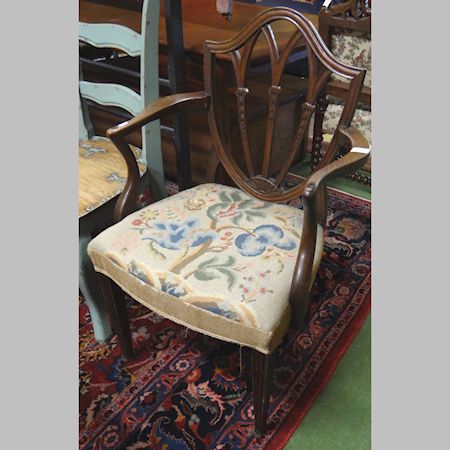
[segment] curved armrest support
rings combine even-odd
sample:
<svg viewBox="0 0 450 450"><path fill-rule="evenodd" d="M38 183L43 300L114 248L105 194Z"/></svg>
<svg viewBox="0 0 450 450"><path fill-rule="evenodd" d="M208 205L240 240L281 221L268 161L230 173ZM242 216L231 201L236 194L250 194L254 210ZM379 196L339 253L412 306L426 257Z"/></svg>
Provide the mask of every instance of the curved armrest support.
<svg viewBox="0 0 450 450"><path fill-rule="evenodd" d="M114 127L110 128L107 132L107 136L113 140L114 137L120 137L128 135L143 126L168 114L180 109L189 109L195 106L205 107L208 106L209 99L209 95L202 91L197 91L199 92L176 94L160 98L149 105L139 114L133 118Z"/></svg>
<svg viewBox="0 0 450 450"><path fill-rule="evenodd" d="M177 94L161 98L148 105L140 114L129 120L111 128L107 131L107 135L115 145L121 153L125 160L127 165L127 181L125 187L117 201L114 212L114 221L118 222L134 210L139 190L139 181L140 179L138 167L135 157L131 149L125 140L125 137L149 123L177 110L198 107L207 107L209 102L209 95L202 91L200 92Z"/></svg>
<svg viewBox="0 0 450 450"><path fill-rule="evenodd" d="M360 131L353 127L345 127L339 126L336 131L338 142L345 147L350 148L350 151L341 158L329 164L313 173L308 179L306 183L306 187L303 196L311 199L317 191L324 185L326 181L335 177L352 172L362 167L368 159L370 154L370 146L367 140Z"/></svg>
<svg viewBox="0 0 450 450"><path fill-rule="evenodd" d="M292 322L298 329L302 324L309 308L309 295L311 284L312 270L316 247L318 225L324 226L326 218L326 198L325 185L326 181L336 176L353 171L363 166L370 154L370 147L366 139L357 129L350 127L339 127L336 132L339 143L345 147L351 148L350 152L338 160L333 162L318 170L309 177L303 194L304 216L303 228L298 257L291 286L289 299L292 310Z"/></svg>

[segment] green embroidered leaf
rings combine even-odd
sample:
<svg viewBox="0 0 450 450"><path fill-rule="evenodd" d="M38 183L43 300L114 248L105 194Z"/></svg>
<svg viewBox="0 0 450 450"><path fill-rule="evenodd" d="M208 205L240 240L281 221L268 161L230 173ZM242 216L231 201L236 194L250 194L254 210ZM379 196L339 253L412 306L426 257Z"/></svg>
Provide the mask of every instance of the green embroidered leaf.
<svg viewBox="0 0 450 450"><path fill-rule="evenodd" d="M230 255L229 254L226 261L219 266L222 266L229 267L236 263L236 258L234 256Z"/></svg>
<svg viewBox="0 0 450 450"><path fill-rule="evenodd" d="M150 241L149 244L148 248L151 254L157 259L161 260L165 260L166 258L166 256L162 253L156 249L155 249L153 245L153 241Z"/></svg>
<svg viewBox="0 0 450 450"><path fill-rule="evenodd" d="M277 275L284 271L284 265L282 261L280 260L278 260L279 266L278 271L277 269L275 273L277 274Z"/></svg>
<svg viewBox="0 0 450 450"><path fill-rule="evenodd" d="M245 213L249 216L261 217L265 217L266 215L263 213L259 211L251 210L246 210Z"/></svg>
<svg viewBox="0 0 450 450"><path fill-rule="evenodd" d="M219 204L211 205L207 210L207 214L210 219L214 221L217 221L217 213L221 211L222 210L224 210L229 207L229 204L227 203L217 203Z"/></svg>
<svg viewBox="0 0 450 450"><path fill-rule="evenodd" d="M236 279L234 273L230 271L230 270L223 267L217 267L216 270L225 275L227 279L227 284L228 290L231 290L235 283L236 283Z"/></svg>
<svg viewBox="0 0 450 450"><path fill-rule="evenodd" d="M239 209L245 209L251 206L254 202L255 201L251 199L247 199L247 200L242 201L238 206Z"/></svg>
<svg viewBox="0 0 450 450"><path fill-rule="evenodd" d="M202 269L210 265L214 264L217 260L217 256L213 256L213 257L205 261L204 261L198 265L198 269Z"/></svg>
<svg viewBox="0 0 450 450"><path fill-rule="evenodd" d="M236 191L232 193L231 192L231 196L232 200L236 202L241 200L241 192L237 191Z"/></svg>
<svg viewBox="0 0 450 450"><path fill-rule="evenodd" d="M231 220L231 222L235 225L239 225L241 221L244 217L244 214L240 213L238 215L234 216Z"/></svg>
<svg viewBox="0 0 450 450"><path fill-rule="evenodd" d="M222 202L227 203L231 203L233 201L231 197L225 192L223 191L219 193L219 198L221 201Z"/></svg>
<svg viewBox="0 0 450 450"><path fill-rule="evenodd" d="M204 269L194 272L195 279L196 278L201 281L209 281L214 279L218 277L214 271L209 271L205 269Z"/></svg>

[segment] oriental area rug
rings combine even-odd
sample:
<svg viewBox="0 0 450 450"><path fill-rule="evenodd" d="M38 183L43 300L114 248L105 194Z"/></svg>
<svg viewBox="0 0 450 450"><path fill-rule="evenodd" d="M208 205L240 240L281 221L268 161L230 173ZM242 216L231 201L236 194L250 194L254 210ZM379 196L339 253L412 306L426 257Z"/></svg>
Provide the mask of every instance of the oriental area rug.
<svg viewBox="0 0 450 450"><path fill-rule="evenodd" d="M136 359L126 363L122 361L116 335L105 343L97 343L94 338L88 310L82 298L80 302L79 354L80 360L79 436L81 449L133 449L215 449L282 449L296 429L331 376L335 368L369 313L371 291L370 202L330 189L328 226L326 231L324 255L313 287L311 308L304 327L300 331L290 330L278 350L273 379L273 391L270 401L267 435L257 440L253 435L254 419L249 350L196 333L159 316L129 299L128 307Z"/></svg>

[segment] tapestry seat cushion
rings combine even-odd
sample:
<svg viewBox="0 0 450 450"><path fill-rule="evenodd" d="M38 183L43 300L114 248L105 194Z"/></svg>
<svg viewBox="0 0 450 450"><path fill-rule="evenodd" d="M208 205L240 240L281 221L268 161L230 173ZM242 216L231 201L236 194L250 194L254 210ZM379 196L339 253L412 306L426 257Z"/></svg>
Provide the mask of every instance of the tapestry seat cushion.
<svg viewBox="0 0 450 450"><path fill-rule="evenodd" d="M342 114L343 108L338 99L331 97L324 116L323 124L324 140L328 140L325 135L333 136L337 127L340 118ZM371 112L372 111L360 108L356 108L351 124L351 125L359 130L370 143L371 141ZM371 171L371 155L363 167L364 170Z"/></svg>
<svg viewBox="0 0 450 450"><path fill-rule="evenodd" d="M336 29L331 36L331 50L334 55L341 62L351 66L364 68L366 69L366 73L363 85L369 88L371 87L371 36L366 32L357 30L343 29ZM343 79L333 73L331 78L343 81Z"/></svg>
<svg viewBox="0 0 450 450"><path fill-rule="evenodd" d="M366 68L366 73L363 84L366 88L371 88L371 37L370 32L341 28L336 28L331 35L331 50L334 55L340 61L351 66ZM343 111L342 101L336 98L330 96L328 100L330 102L325 113L323 125L323 133L333 135ZM357 108L354 115L351 125L359 129L369 142L371 142L371 113L370 108ZM364 165L363 169L371 172L371 156L368 162ZM331 74L332 79L345 82L344 78Z"/></svg>
<svg viewBox="0 0 450 450"><path fill-rule="evenodd" d="M150 205L132 214L100 234L89 243L88 252L96 270L108 276L134 299L167 318L208 335L254 348L268 354L279 344L289 325L290 317L289 294L302 231L303 213L300 209L285 205L260 201L238 189L216 184L203 184ZM323 246L323 230L319 225L312 281L319 265Z"/></svg>
<svg viewBox="0 0 450 450"><path fill-rule="evenodd" d="M79 149L78 186L78 196L79 218L98 208L122 192L126 183L127 175L127 169L125 161L120 152L108 138L95 136L88 140L79 140ZM142 152L138 147L131 146L138 162L139 171L141 176L147 171L146 167L142 157Z"/></svg>
<svg viewBox="0 0 450 450"><path fill-rule="evenodd" d="M329 98L330 103L329 103L325 112L323 123L323 133L334 134L343 111L343 106L339 103L337 99ZM370 143L371 141L371 111L366 109L356 108L351 124L351 125L359 130Z"/></svg>

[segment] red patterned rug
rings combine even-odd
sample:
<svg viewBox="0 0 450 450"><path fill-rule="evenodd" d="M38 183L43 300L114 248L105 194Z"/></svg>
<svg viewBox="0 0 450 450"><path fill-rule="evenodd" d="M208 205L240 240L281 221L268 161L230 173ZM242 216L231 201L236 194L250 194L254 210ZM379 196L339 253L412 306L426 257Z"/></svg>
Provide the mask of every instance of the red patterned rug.
<svg viewBox="0 0 450 450"><path fill-rule="evenodd" d="M302 330L288 332L278 352L269 412L268 433L262 440L253 437L253 402L251 388L251 370L248 350L188 330L147 310L135 302L129 302L132 336L138 355L136 360L124 364L121 358L116 336L103 345L95 342L87 306L80 298L80 448L85 449L248 449L280 449L285 445L330 377L338 363L369 313L371 287L370 202L330 190L330 214L325 240L325 252L313 289L311 310L306 324Z"/></svg>

